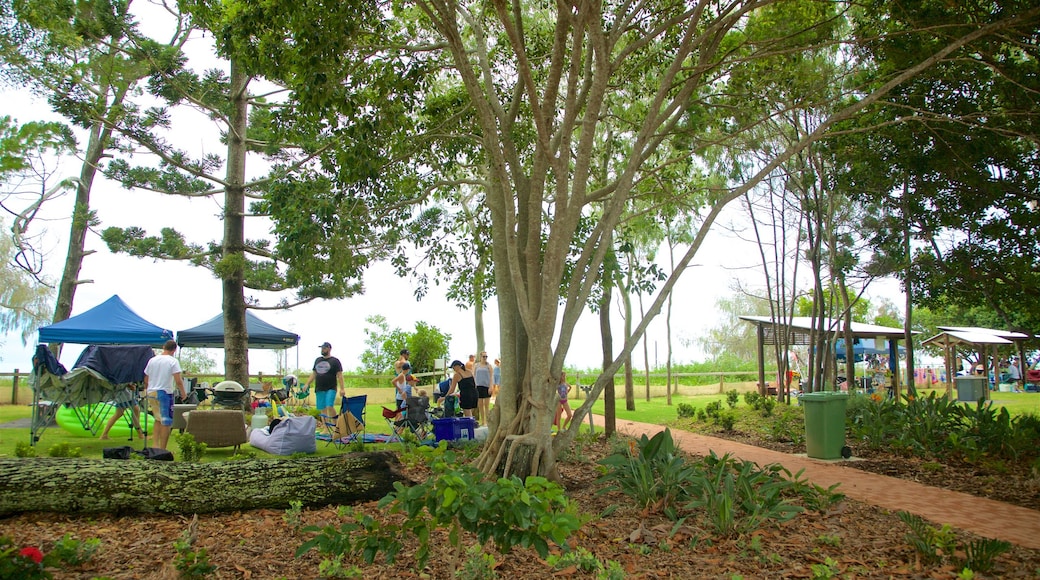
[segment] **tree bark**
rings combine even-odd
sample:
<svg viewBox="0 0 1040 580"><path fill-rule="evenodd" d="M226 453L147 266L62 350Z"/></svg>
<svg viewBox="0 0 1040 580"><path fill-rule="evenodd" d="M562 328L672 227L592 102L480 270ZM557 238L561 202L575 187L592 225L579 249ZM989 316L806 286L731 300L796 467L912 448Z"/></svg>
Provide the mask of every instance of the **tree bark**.
<svg viewBox="0 0 1040 580"><path fill-rule="evenodd" d="M207 463L189 463L142 460L106 460L59 458L0 458L0 516L29 512L84 513L151 513L182 514L220 512L265 508L282 509L290 507L290 501L301 501L305 507L346 504L379 499L392 491L394 482L411 483L402 472L396 455L387 451L296 459L264 459Z"/></svg>
<svg viewBox="0 0 1040 580"><path fill-rule="evenodd" d="M246 133L248 125L248 88L249 78L236 61L231 61L230 109L227 141L227 159L224 222L223 257L218 273L222 279L222 308L224 316L225 352L225 379L236 381L245 387L249 385L248 356L248 336L245 317L246 303L244 294L245 282L245 248L244 219L245 215Z"/></svg>

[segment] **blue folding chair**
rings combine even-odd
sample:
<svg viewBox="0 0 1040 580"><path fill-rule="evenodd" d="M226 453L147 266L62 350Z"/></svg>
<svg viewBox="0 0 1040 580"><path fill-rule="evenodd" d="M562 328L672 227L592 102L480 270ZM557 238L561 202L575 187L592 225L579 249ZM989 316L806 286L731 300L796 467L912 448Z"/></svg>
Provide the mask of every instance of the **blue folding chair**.
<svg viewBox="0 0 1040 580"><path fill-rule="evenodd" d="M342 400L339 415L332 417L322 414L319 419L324 431L315 435L317 439L325 441L327 445L332 444L338 447L342 447L349 443L359 439L364 441L366 416L367 394L351 397L346 397Z"/></svg>

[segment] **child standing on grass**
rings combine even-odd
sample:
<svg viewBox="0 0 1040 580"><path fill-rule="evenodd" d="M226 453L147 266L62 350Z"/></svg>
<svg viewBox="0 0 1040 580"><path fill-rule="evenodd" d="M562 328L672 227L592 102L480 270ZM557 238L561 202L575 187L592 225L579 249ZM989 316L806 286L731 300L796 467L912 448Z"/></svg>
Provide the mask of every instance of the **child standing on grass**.
<svg viewBox="0 0 1040 580"><path fill-rule="evenodd" d="M554 425L557 425L559 431L567 429L572 418L572 411L569 405L568 398L571 387L566 380L566 373L561 373L558 389L559 402L554 421ZM560 420L563 413L567 414L565 419L561 424Z"/></svg>

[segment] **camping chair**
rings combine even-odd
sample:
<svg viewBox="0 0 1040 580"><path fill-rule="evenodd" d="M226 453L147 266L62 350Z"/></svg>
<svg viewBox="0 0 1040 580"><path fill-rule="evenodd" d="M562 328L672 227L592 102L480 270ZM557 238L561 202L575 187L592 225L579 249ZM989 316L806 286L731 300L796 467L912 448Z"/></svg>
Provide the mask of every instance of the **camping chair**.
<svg viewBox="0 0 1040 580"><path fill-rule="evenodd" d="M382 415L390 430L390 437L388 441L401 441L400 435L405 429L401 422L402 416L403 414L401 410L396 408L392 409L382 405Z"/></svg>
<svg viewBox="0 0 1040 580"><path fill-rule="evenodd" d="M399 429L398 436L405 429L410 431L421 441L427 438L432 429L432 424L429 412L430 405L428 397L422 396L411 396L406 398L406 405L404 416L397 420L396 424Z"/></svg>
<svg viewBox="0 0 1040 580"><path fill-rule="evenodd" d="M366 415L365 410L367 403L367 395L361 395L350 397L344 397L342 401L339 415L332 417L322 414L318 416L323 432L316 434L316 438L325 441L327 445L332 444L340 448L353 441L358 440L364 441Z"/></svg>

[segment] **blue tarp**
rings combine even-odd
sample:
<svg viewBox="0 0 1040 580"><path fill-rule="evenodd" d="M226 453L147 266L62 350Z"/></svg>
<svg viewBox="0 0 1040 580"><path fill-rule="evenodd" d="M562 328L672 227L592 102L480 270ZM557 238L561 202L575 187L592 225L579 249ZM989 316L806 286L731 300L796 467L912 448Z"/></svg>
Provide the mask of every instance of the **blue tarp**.
<svg viewBox="0 0 1040 580"><path fill-rule="evenodd" d="M245 315L248 337L248 348L265 349L285 349L295 346L299 340L299 335L278 328L260 319L247 310ZM183 347L206 348L224 348L224 317L222 313L195 327L177 332L178 344Z"/></svg>
<svg viewBox="0 0 1040 580"><path fill-rule="evenodd" d="M39 343L106 344L141 344L155 346L161 346L165 341L173 338L172 331L161 328L143 319L127 306L117 294L103 303L87 311L61 322L39 329Z"/></svg>
<svg viewBox="0 0 1040 580"><path fill-rule="evenodd" d="M90 345L82 352L74 365L73 369L84 367L93 369L102 375L110 382L116 385L120 385L128 383L144 383L144 370L148 362L154 355L152 348L146 345L108 346Z"/></svg>

